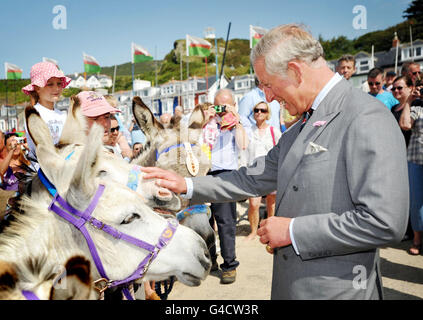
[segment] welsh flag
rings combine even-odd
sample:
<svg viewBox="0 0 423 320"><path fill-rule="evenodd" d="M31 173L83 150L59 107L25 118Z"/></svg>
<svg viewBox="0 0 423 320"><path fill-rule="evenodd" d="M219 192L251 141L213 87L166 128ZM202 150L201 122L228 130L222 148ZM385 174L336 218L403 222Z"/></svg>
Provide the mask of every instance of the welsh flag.
<svg viewBox="0 0 423 320"><path fill-rule="evenodd" d="M188 35L186 35L187 56L199 56L206 57L210 55L210 50L212 45L207 41L203 39Z"/></svg>
<svg viewBox="0 0 423 320"><path fill-rule="evenodd" d="M22 77L22 69L16 65L6 62L5 63L5 69L6 79L13 79L11 80L17 79L21 79Z"/></svg>
<svg viewBox="0 0 423 320"><path fill-rule="evenodd" d="M259 41L264 35L269 30L261 27L255 26L250 25L250 48L253 48Z"/></svg>
<svg viewBox="0 0 423 320"><path fill-rule="evenodd" d="M90 73L96 73L100 72L101 68L97 60L92 56L83 53L84 69L85 72Z"/></svg>
<svg viewBox="0 0 423 320"><path fill-rule="evenodd" d="M145 49L139 45L132 43L131 47L132 55L132 63L136 63L140 62L149 61L153 60L153 58L149 52Z"/></svg>

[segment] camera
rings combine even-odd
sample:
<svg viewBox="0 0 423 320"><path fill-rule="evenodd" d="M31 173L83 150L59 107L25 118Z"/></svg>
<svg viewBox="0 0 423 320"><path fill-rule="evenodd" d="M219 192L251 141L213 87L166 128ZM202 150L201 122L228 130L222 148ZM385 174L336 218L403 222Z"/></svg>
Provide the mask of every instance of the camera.
<svg viewBox="0 0 423 320"><path fill-rule="evenodd" d="M224 105L215 105L214 108L216 112L216 113L220 114L218 113L222 113L226 111L226 106Z"/></svg>

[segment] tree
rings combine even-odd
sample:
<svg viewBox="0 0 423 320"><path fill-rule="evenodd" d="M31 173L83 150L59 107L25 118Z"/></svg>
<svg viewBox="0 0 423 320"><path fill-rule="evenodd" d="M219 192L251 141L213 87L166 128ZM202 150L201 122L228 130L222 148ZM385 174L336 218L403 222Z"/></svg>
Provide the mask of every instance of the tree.
<svg viewBox="0 0 423 320"><path fill-rule="evenodd" d="M413 0L409 6L403 13L403 18L405 18L409 20L414 20L417 26L418 25L423 25L423 0Z"/></svg>
<svg viewBox="0 0 423 320"><path fill-rule="evenodd" d="M423 33L423 0L413 0L409 6L403 13L403 18L406 18L408 21L413 27L413 34L417 34L417 39L419 36L420 38Z"/></svg>

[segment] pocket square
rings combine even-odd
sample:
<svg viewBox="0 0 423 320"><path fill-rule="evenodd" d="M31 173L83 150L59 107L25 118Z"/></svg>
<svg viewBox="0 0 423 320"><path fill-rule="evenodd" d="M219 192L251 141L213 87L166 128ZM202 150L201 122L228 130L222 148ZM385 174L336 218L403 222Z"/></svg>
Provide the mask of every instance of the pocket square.
<svg viewBox="0 0 423 320"><path fill-rule="evenodd" d="M319 145L312 142L309 142L305 151L305 155L314 154L321 152L325 152L329 150L324 147Z"/></svg>

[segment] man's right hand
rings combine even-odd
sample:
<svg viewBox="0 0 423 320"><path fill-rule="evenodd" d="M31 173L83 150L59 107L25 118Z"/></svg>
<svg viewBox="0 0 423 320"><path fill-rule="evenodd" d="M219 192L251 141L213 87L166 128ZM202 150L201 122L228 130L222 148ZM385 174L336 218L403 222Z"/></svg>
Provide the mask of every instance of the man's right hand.
<svg viewBox="0 0 423 320"><path fill-rule="evenodd" d="M177 194L183 193L187 193L187 188L185 179L181 176L172 171L165 170L157 167L141 167L141 171L145 173L143 179L156 179L156 185L167 189Z"/></svg>

